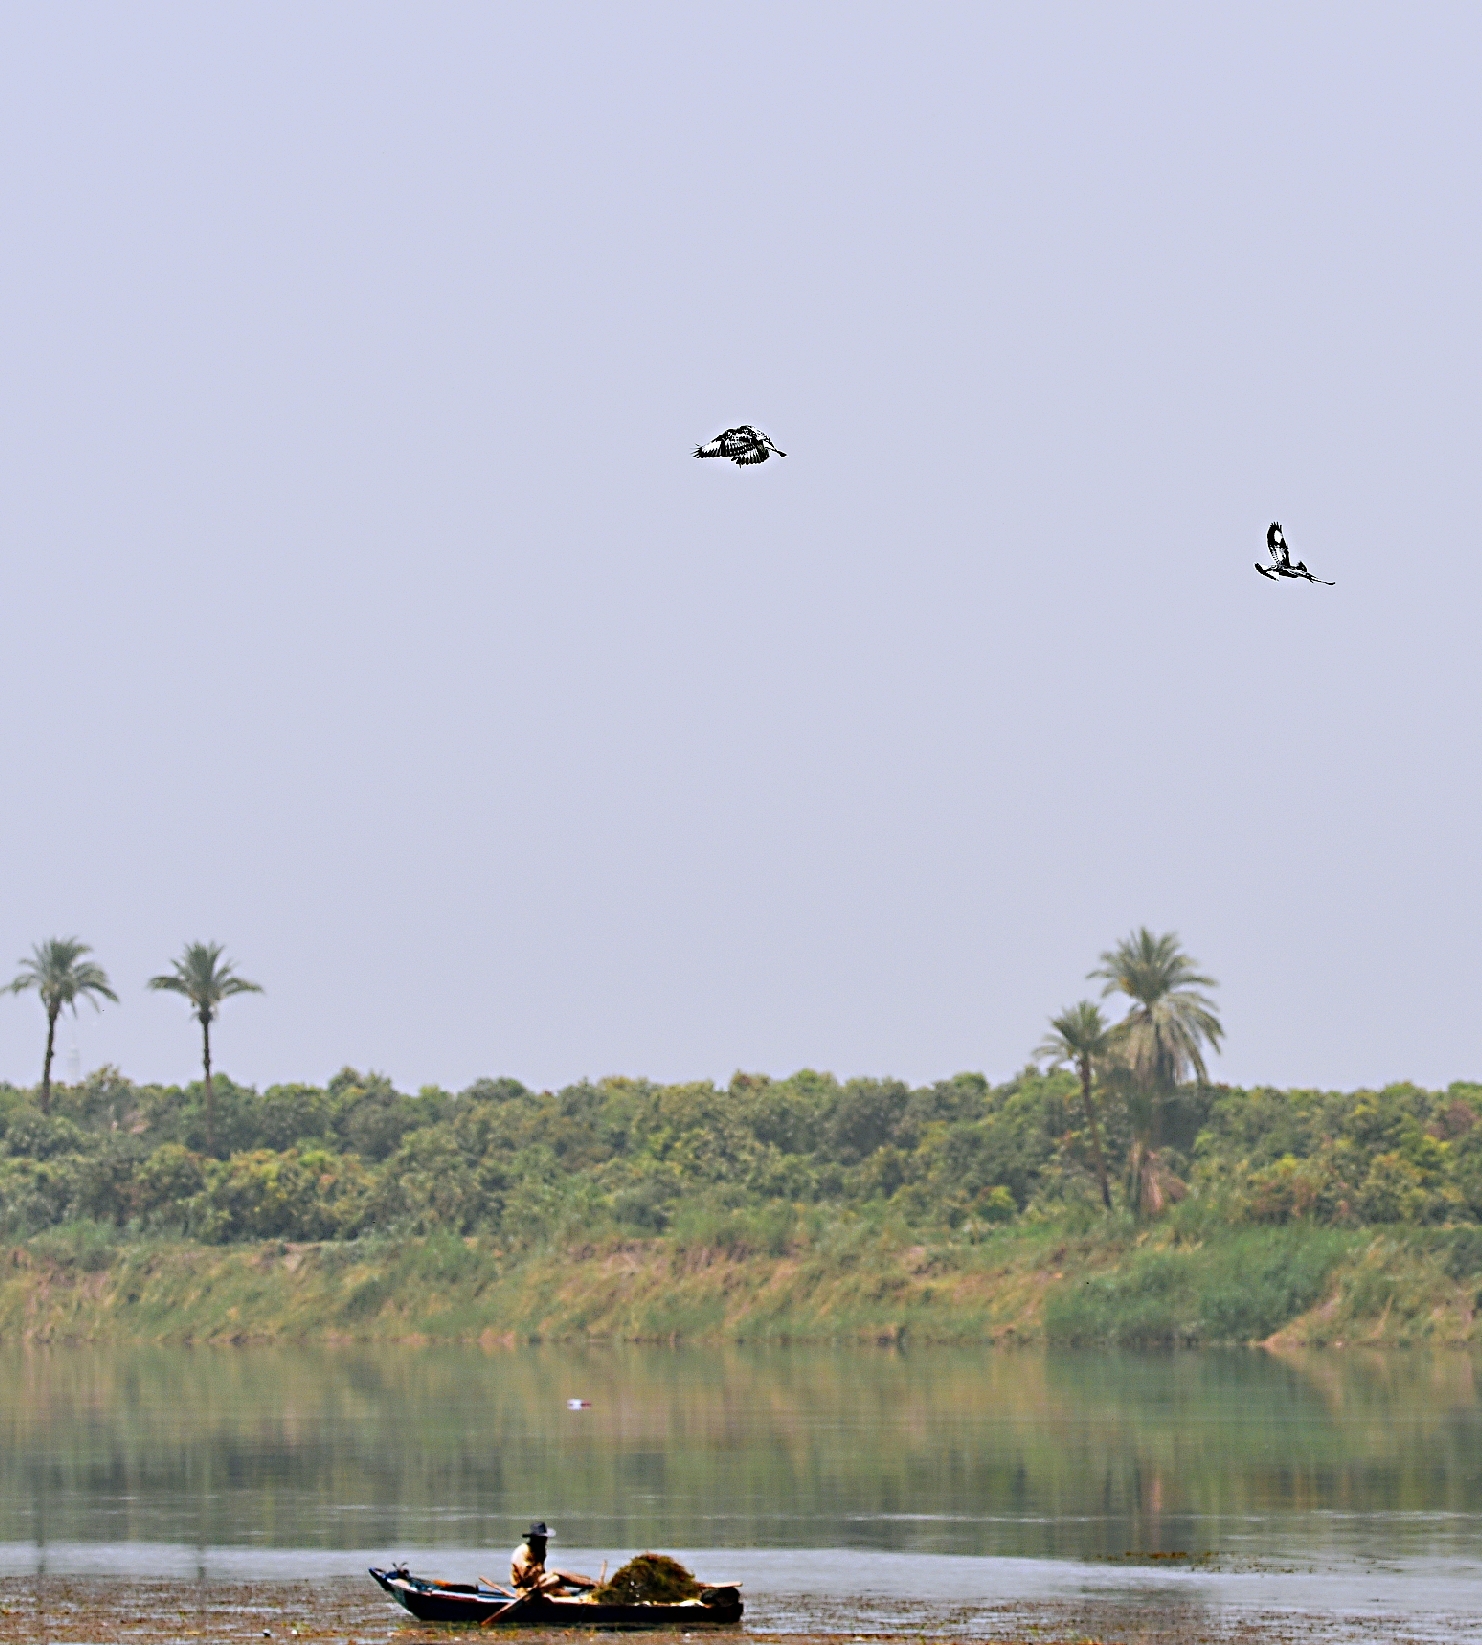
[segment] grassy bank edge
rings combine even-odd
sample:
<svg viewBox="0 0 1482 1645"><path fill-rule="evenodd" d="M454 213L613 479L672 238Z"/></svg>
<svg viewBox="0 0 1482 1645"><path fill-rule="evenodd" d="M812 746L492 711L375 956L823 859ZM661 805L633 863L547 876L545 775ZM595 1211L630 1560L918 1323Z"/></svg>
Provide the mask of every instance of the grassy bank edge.
<svg viewBox="0 0 1482 1645"><path fill-rule="evenodd" d="M491 1240L445 1236L222 1248L159 1239L114 1243L88 1227L60 1231L0 1250L0 1343L478 1343L490 1347L534 1341L1025 1344L1185 1346L1261 1341L1276 1345L1478 1345L1482 1275L1458 1269L1455 1246L1430 1230L1340 1230L1302 1226L1216 1231L1199 1240L1123 1224L1072 1235L1051 1226L1001 1229L974 1242L914 1243L904 1231L862 1226L838 1229L826 1241L776 1254L650 1239L609 1239L511 1255Z"/></svg>

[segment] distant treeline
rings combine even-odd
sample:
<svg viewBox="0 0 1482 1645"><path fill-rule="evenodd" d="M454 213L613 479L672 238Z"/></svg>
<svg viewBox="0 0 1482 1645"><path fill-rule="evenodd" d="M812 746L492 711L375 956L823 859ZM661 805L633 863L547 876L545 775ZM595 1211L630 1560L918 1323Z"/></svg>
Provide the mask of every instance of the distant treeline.
<svg viewBox="0 0 1482 1645"><path fill-rule="evenodd" d="M802 1071L784 1080L738 1073L727 1087L614 1078L538 1093L511 1079L481 1080L456 1095L431 1087L407 1096L382 1077L345 1068L324 1087L286 1084L258 1092L217 1075L209 1129L204 1088L137 1085L110 1068L52 1092L51 1113L42 1113L38 1093L0 1085L0 1232L15 1238L79 1220L221 1244L261 1239L342 1240L373 1232L491 1234L510 1251L573 1236L677 1234L723 1246L781 1253L808 1228L850 1216L968 1234L1013 1220L1084 1222L1103 1214L1076 1076L1030 1068L1001 1086L969 1073L925 1087ZM1459 1083L1438 1094L1406 1084L1347 1094L1187 1085L1166 1094L1155 1117L1160 1161L1205 1215L1233 1225L1304 1221L1339 1225L1482 1223L1482 1085ZM1141 1120L1111 1093L1104 1101L1105 1148L1120 1215L1124 1214L1128 1162Z"/></svg>

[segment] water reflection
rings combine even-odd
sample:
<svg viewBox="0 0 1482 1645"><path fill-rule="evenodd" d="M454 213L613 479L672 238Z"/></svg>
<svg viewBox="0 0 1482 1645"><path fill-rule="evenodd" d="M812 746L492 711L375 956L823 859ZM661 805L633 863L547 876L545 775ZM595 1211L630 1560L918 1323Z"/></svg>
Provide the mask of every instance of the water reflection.
<svg viewBox="0 0 1482 1645"><path fill-rule="evenodd" d="M509 1352L416 1349L11 1351L0 1357L0 1544L151 1543L211 1548L505 1548L531 1512L555 1522L567 1547L843 1548L1091 1560L1175 1550L1270 1562L1472 1554L1482 1519L1482 1411L1467 1356L1335 1354L1279 1358L1251 1351L1177 1355L544 1348ZM589 1399L590 1410L568 1412L568 1397Z"/></svg>

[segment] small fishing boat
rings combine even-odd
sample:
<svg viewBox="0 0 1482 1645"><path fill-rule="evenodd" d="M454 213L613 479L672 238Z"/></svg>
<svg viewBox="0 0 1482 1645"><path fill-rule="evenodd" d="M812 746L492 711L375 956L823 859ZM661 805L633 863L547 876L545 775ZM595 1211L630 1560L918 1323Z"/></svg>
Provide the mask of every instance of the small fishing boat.
<svg viewBox="0 0 1482 1645"><path fill-rule="evenodd" d="M483 1584L455 1584L417 1577L402 1567L368 1569L373 1579L415 1617L428 1622L471 1623L497 1627L573 1628L638 1631L670 1627L686 1629L732 1625L740 1622L744 1608L737 1586L702 1587L698 1598L675 1603L601 1603L588 1599L517 1591Z"/></svg>

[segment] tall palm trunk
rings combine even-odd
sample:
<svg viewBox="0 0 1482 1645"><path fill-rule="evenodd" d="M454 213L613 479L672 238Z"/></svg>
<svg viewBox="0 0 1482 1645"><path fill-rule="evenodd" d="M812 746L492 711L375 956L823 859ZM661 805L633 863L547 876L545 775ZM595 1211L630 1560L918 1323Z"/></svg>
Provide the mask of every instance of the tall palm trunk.
<svg viewBox="0 0 1482 1645"><path fill-rule="evenodd" d="M1094 1159L1105 1209L1110 1212L1112 1208L1106 1164L1091 1094L1092 1072L1089 1058L1082 1058L1080 1068L1083 1106L1091 1138Z"/></svg>
<svg viewBox="0 0 1482 1645"><path fill-rule="evenodd" d="M209 1031L210 1017L204 1010L200 1016L203 1033L203 1057L206 1112L207 1154L214 1154L215 1132L214 1097L212 1078Z"/></svg>
<svg viewBox="0 0 1482 1645"><path fill-rule="evenodd" d="M1156 1159L1154 1107L1156 1099L1144 1081L1139 1080L1134 1072L1124 1096L1131 1135L1126 1164L1127 1203L1135 1218L1141 1219L1144 1213L1146 1192L1156 1168Z"/></svg>
<svg viewBox="0 0 1482 1645"><path fill-rule="evenodd" d="M1159 1216L1166 1207L1183 1199L1187 1191L1186 1185L1170 1170L1161 1157L1163 1121L1166 1104L1174 1089L1171 1081L1159 1080L1154 1087L1141 1091L1135 1104L1129 1102L1134 1134L1128 1158L1129 1201L1137 1218Z"/></svg>
<svg viewBox="0 0 1482 1645"><path fill-rule="evenodd" d="M41 1106L43 1115L49 1116L51 1097L51 1072L54 1050L54 1038L55 1026L60 1007L48 1011L48 1032L44 1062L41 1098Z"/></svg>

